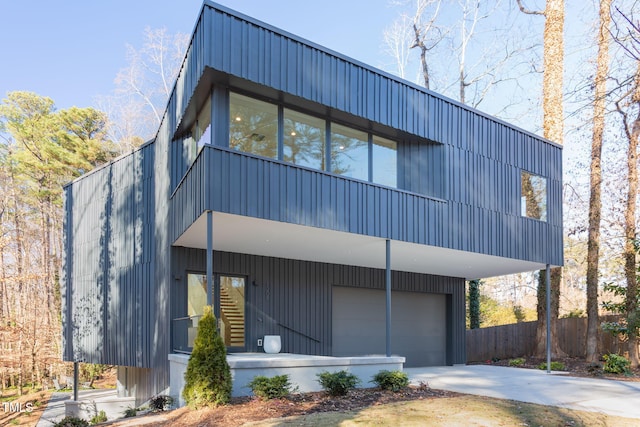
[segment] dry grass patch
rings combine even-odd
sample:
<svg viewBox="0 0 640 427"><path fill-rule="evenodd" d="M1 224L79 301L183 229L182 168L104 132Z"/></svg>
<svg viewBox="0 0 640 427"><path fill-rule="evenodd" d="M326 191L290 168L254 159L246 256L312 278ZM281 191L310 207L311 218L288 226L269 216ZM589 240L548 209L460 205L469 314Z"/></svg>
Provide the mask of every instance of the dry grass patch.
<svg viewBox="0 0 640 427"><path fill-rule="evenodd" d="M339 426L343 427L371 425L382 426L445 426L449 427L488 426L547 426L551 427L564 426L602 426L629 427L639 425L639 420L606 415L599 413L589 412L475 396L460 396L445 398L394 403L366 408L358 411L331 413L314 413L308 415L259 421L246 424L248 426L272 427L279 426Z"/></svg>
<svg viewBox="0 0 640 427"><path fill-rule="evenodd" d="M18 396L16 388L11 390L6 390L0 397L0 426L9 426L13 425L28 426L33 426L37 423L47 405L52 391L43 391L27 392L22 396ZM30 411L26 412L28 408Z"/></svg>

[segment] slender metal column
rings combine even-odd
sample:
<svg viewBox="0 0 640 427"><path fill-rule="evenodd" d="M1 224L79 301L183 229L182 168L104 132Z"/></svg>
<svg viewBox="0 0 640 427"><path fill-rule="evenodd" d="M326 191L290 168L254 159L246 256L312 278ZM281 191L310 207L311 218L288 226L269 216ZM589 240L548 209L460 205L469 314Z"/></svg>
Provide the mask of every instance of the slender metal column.
<svg viewBox="0 0 640 427"><path fill-rule="evenodd" d="M78 395L79 373L79 363L76 361L74 361L73 368L73 399L74 401L78 401Z"/></svg>
<svg viewBox="0 0 640 427"><path fill-rule="evenodd" d="M207 305L212 306L213 302L213 247L212 249L213 241L212 235L213 231L213 224L212 211L208 210L207 213L207 249L206 254L207 262L206 266L207 290Z"/></svg>
<svg viewBox="0 0 640 427"><path fill-rule="evenodd" d="M550 325L551 317L551 285L550 268L550 264L546 264L546 304L546 338L547 360L547 373L551 373L551 329Z"/></svg>
<svg viewBox="0 0 640 427"><path fill-rule="evenodd" d="M386 241L386 274L385 278L386 296L386 356L389 357L391 356L391 256L390 241L388 238Z"/></svg>

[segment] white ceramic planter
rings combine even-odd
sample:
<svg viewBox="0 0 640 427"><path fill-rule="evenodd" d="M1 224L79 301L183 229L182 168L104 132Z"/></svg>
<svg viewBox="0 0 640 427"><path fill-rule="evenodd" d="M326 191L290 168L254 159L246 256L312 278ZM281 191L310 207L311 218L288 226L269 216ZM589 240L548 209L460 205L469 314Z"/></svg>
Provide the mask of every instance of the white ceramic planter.
<svg viewBox="0 0 640 427"><path fill-rule="evenodd" d="M279 353L281 349L281 337L278 335L264 335L263 348L265 353L274 354Z"/></svg>

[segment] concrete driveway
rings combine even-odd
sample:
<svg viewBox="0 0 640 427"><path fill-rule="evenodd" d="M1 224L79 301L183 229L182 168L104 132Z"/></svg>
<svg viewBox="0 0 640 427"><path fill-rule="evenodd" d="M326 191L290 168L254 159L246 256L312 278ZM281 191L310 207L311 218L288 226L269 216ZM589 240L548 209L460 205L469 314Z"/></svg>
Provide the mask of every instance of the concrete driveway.
<svg viewBox="0 0 640 427"><path fill-rule="evenodd" d="M408 374L412 384L417 384L421 381L428 383L431 388L546 405L555 406L633 418L640 418L640 382L630 382L591 378L581 378L559 373L548 374L540 370L482 365L461 365L449 367L404 368L404 371Z"/></svg>

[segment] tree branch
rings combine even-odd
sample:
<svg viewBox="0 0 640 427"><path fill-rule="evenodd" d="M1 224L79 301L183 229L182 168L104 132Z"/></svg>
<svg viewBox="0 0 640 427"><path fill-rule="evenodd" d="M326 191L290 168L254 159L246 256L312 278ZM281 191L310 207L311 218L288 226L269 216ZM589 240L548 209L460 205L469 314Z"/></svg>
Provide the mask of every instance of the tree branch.
<svg viewBox="0 0 640 427"><path fill-rule="evenodd" d="M539 11L531 10L527 8L522 4L522 0L517 0L517 3L521 12L526 14L535 15L545 15L544 11Z"/></svg>

